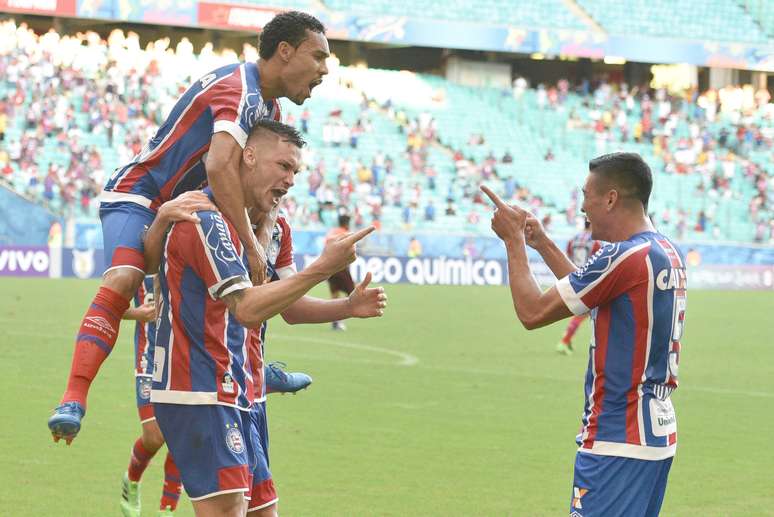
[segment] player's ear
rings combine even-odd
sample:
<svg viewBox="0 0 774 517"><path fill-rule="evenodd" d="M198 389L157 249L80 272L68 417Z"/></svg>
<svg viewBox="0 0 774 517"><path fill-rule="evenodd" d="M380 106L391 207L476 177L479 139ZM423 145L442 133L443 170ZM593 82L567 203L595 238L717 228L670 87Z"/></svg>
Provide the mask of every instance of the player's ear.
<svg viewBox="0 0 774 517"><path fill-rule="evenodd" d="M281 41L278 45L277 49L277 53L284 62L288 62L292 56L296 49L289 43L285 41Z"/></svg>
<svg viewBox="0 0 774 517"><path fill-rule="evenodd" d="M606 198L606 207L608 212L612 210L615 206L619 198L619 194L617 190L612 189L608 191Z"/></svg>
<svg viewBox="0 0 774 517"><path fill-rule="evenodd" d="M255 148L250 145L246 145L243 150L243 160L245 164L249 167L253 167L256 161Z"/></svg>

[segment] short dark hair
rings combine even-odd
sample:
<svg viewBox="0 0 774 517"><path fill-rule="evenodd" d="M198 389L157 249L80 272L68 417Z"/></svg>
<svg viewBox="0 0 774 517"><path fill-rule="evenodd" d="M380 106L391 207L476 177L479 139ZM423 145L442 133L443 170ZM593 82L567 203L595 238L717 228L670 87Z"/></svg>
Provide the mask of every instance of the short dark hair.
<svg viewBox="0 0 774 517"><path fill-rule="evenodd" d="M351 219L350 215L346 213L340 213L338 217L338 223L339 227L345 228L349 228L350 223Z"/></svg>
<svg viewBox="0 0 774 517"><path fill-rule="evenodd" d="M589 171L603 177L618 191L620 196L634 198L640 201L645 209L647 209L653 183L651 169L639 154L626 152L617 152L603 155L593 159L589 163Z"/></svg>
<svg viewBox="0 0 774 517"><path fill-rule="evenodd" d="M269 131L275 134L283 141L289 142L299 148L305 147L306 142L296 128L280 122L269 119L259 119L255 124L252 131L253 133L261 129Z"/></svg>
<svg viewBox="0 0 774 517"><path fill-rule="evenodd" d="M300 11L289 11L278 14L264 26L259 39L259 56L263 59L269 59L274 55L280 43L284 41L296 48L307 38L306 31L310 31L325 34L325 27L318 19L311 15Z"/></svg>

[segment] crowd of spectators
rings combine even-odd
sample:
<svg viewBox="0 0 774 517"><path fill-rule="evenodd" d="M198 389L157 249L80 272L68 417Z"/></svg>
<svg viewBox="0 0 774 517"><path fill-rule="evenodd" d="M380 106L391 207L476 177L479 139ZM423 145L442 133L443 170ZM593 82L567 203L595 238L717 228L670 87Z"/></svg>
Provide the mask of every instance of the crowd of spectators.
<svg viewBox="0 0 774 517"><path fill-rule="evenodd" d="M112 169L139 152L190 80L223 63L257 58L256 48L246 45L239 56L233 51L215 52L209 43L198 54L184 37L173 49L168 38L150 42L143 49L137 34L114 30L105 41L92 32L61 36L52 30L40 36L25 26L3 21L0 30L0 178L14 188L64 214L94 216L97 196ZM506 198L521 203L540 216L550 230L552 212L562 214L562 224L574 225L580 214L578 192L571 192L567 205L548 211L543 197L520 183L516 175L500 173L501 168L514 162L513 154L471 153L471 149L487 150L487 134L472 132L466 146L449 146L431 111L410 111L390 102L378 102L362 92L358 113L338 108L322 112L310 106L285 118L318 141L324 149L336 150L334 159L310 146L303 151L307 171L284 206L297 227L331 225L342 209L352 213L354 225L382 224L384 210L399 211L399 226L408 231L439 220L463 220L472 228L479 227L487 207L477 185L493 181L502 186ZM669 174L699 176L695 194L708 200L700 211L692 212L680 206L665 206L653 219L676 230L679 239L690 230L718 237L717 207L726 199L749 199L750 220L758 242L774 241L774 107L766 90L754 91L750 86L671 94L664 89L634 88L603 81L572 86L566 79L531 90L523 78L514 81L514 102L533 102L537 110L552 110L563 113L567 132L586 134L599 154L622 142L643 145L652 156L653 169ZM406 144L397 148L380 148L366 158L356 152L366 135L375 136L375 118L390 121L390 131L397 131ZM548 146L542 154L545 162L555 161L560 146ZM353 89L352 84L340 80L339 88ZM438 154L447 158L440 162L429 157ZM742 180L748 192L735 188Z"/></svg>

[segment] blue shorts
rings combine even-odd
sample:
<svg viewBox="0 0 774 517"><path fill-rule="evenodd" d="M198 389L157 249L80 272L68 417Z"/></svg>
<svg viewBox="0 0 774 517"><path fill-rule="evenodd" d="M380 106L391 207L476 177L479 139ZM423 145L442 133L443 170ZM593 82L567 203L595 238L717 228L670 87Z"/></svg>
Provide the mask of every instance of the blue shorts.
<svg viewBox="0 0 774 517"><path fill-rule="evenodd" d="M157 422L179 469L183 485L190 500L195 501L227 493L242 492L247 498L252 488L252 474L256 464L256 444L260 442L250 412L223 405L190 405L155 403L154 408Z"/></svg>
<svg viewBox="0 0 774 517"><path fill-rule="evenodd" d="M136 400L140 422L143 423L155 419L153 405L150 400L150 397L152 385L152 377L149 375L135 375L136 393Z"/></svg>
<svg viewBox="0 0 774 517"><path fill-rule="evenodd" d="M250 416L257 431L258 441L256 445L256 464L253 470L253 481L248 508L248 512L264 508L276 503L278 498L269 467L268 444L268 427L266 413L265 402L254 404L250 412Z"/></svg>
<svg viewBox="0 0 774 517"><path fill-rule="evenodd" d="M605 456L578 452L576 456L570 512L570 517L657 517L663 501L672 458L654 461L612 456Z"/></svg>
<svg viewBox="0 0 774 517"><path fill-rule="evenodd" d="M105 265L106 271L118 267L130 267L145 272L144 249L144 234L155 218L156 212L139 204L131 202L100 203L99 214L102 226Z"/></svg>

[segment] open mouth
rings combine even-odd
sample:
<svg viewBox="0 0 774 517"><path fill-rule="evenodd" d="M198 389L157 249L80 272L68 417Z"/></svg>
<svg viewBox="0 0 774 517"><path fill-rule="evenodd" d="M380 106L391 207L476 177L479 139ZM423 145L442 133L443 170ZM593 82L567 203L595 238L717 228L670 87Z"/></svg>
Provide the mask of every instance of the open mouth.
<svg viewBox="0 0 774 517"><path fill-rule="evenodd" d="M284 189L273 189L271 192L273 199L274 203L276 204L286 195L288 191Z"/></svg>
<svg viewBox="0 0 774 517"><path fill-rule="evenodd" d="M309 83L309 88L310 94L315 87L320 85L322 83L322 79L317 79Z"/></svg>

